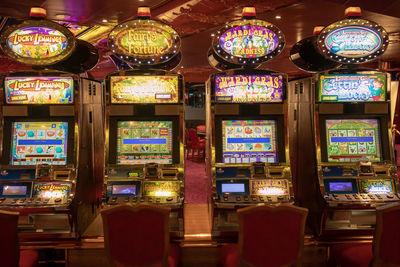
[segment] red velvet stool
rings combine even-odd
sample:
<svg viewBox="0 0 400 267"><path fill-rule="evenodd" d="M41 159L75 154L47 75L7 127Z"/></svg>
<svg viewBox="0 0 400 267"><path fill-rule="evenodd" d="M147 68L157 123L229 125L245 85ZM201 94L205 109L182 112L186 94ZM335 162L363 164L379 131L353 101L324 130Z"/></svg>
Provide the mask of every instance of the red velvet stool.
<svg viewBox="0 0 400 267"><path fill-rule="evenodd" d="M153 205L141 204L134 206L127 204L124 205L119 205L106 209L101 212L103 223L105 247L110 264L109 266L146 266L150 267L159 266L169 266L173 267L178 265L179 261L179 245L169 243L169 218L170 208Z"/></svg>
<svg viewBox="0 0 400 267"><path fill-rule="evenodd" d="M37 251L33 250L19 250L17 225L19 213L17 212L12 212L4 211L0 210L0 266L5 267L14 267L19 265L21 267L34 267L39 266L38 261L38 255Z"/></svg>
<svg viewBox="0 0 400 267"><path fill-rule="evenodd" d="M239 244L223 246L220 251L220 263L224 266L229 267L244 266L261 267L296 266L301 266L301 259L304 243L304 235L305 223L308 212L307 209L289 205L283 204L278 206L272 206L266 205L249 207L238 210L239 230Z"/></svg>
<svg viewBox="0 0 400 267"><path fill-rule="evenodd" d="M329 266L355 267L370 266L382 267L387 266L400 266L400 228L399 224L400 220L400 204L395 203L376 208L376 225L373 245L367 244L342 244L332 246L330 255Z"/></svg>

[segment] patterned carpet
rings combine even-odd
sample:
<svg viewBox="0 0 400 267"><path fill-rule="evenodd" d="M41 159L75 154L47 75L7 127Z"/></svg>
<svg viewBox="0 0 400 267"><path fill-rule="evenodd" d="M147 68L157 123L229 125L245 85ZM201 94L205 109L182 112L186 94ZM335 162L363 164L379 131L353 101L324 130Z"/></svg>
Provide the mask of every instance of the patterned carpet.
<svg viewBox="0 0 400 267"><path fill-rule="evenodd" d="M190 160L186 160L185 164L185 203L194 204L205 204L210 197L210 186L211 182L206 178L205 171L205 162L194 162Z"/></svg>

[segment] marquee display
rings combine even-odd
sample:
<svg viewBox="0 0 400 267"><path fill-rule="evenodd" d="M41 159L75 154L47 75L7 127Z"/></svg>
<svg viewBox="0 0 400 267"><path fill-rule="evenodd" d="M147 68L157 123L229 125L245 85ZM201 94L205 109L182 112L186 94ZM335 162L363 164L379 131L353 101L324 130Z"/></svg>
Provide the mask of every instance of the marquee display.
<svg viewBox="0 0 400 267"><path fill-rule="evenodd" d="M14 25L7 28L0 38L0 44L5 54L10 57L22 63L33 65L48 65L56 63L70 56L75 48L75 39L71 32L67 28L49 20L28 20L16 25Z"/></svg>
<svg viewBox="0 0 400 267"><path fill-rule="evenodd" d="M317 42L320 52L332 60L343 63L347 63L356 64L372 60L384 53L388 46L389 42L389 38L385 29L375 22L362 19L346 19L332 24L323 29L318 38Z"/></svg>
<svg viewBox="0 0 400 267"><path fill-rule="evenodd" d="M179 53L181 43L178 33L171 27L161 22L153 20L132 20L116 26L110 33L108 39L108 45L112 52L121 59L130 63L137 65L155 65L167 62L177 54Z"/></svg>
<svg viewBox="0 0 400 267"><path fill-rule="evenodd" d="M280 29L268 22L261 20L253 19L251 20L239 20L231 22L227 24L215 34L212 45L215 53L223 59L231 63L244 65L249 64L259 64L276 56L281 52L285 44L285 39Z"/></svg>

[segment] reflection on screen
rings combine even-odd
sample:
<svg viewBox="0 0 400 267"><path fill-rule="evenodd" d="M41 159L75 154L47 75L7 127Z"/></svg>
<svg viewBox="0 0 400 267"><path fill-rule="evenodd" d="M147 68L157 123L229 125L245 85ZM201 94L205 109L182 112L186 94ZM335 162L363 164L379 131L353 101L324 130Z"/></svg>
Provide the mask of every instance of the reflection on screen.
<svg viewBox="0 0 400 267"><path fill-rule="evenodd" d="M142 164L154 162L162 164L172 164L172 121L118 121L117 126L117 164Z"/></svg>
<svg viewBox="0 0 400 267"><path fill-rule="evenodd" d="M350 192L353 190L352 183L353 182L330 182L329 185L329 190L332 192L337 192L341 191Z"/></svg>
<svg viewBox="0 0 400 267"><path fill-rule="evenodd" d="M3 188L2 196L11 196L22 195L26 195L27 187L28 186L15 186L5 185Z"/></svg>
<svg viewBox="0 0 400 267"><path fill-rule="evenodd" d="M226 120L222 121L223 155L223 163L240 163L263 162L274 163L278 161L277 156L276 127L276 121L272 120Z"/></svg>
<svg viewBox="0 0 400 267"><path fill-rule="evenodd" d="M113 185L112 188L112 194L136 194L136 185L133 185L129 184L127 185Z"/></svg>
<svg viewBox="0 0 400 267"><path fill-rule="evenodd" d="M67 159L68 122L12 122L12 136L11 159L10 165L35 165L39 164L66 165Z"/></svg>
<svg viewBox="0 0 400 267"><path fill-rule="evenodd" d="M244 193L245 191L245 185L241 183L225 183L221 184L221 189L222 193Z"/></svg>
<svg viewBox="0 0 400 267"><path fill-rule="evenodd" d="M380 137L379 124L377 119L345 119L341 120L326 120L327 150L328 162L357 162L364 158L372 162L377 162L381 160L380 143L381 142Z"/></svg>

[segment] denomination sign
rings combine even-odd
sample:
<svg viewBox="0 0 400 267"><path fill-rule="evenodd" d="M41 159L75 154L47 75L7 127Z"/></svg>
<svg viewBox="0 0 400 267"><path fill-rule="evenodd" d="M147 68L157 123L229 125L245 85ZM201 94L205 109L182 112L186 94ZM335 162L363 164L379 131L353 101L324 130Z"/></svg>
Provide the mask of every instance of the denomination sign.
<svg viewBox="0 0 400 267"><path fill-rule="evenodd" d="M215 102L222 103L279 103L283 101L283 75L217 75L215 78Z"/></svg>
<svg viewBox="0 0 400 267"><path fill-rule="evenodd" d="M387 48L389 41L388 35L384 28L374 22L362 19L347 19L333 23L325 28L324 29L319 36L317 41L320 51L326 56L335 61L345 63L360 63L374 59L378 56L383 54Z"/></svg>
<svg viewBox="0 0 400 267"><path fill-rule="evenodd" d="M112 52L123 60L136 65L154 65L164 63L168 61L177 54L179 53L180 47L180 39L176 31L169 26L161 22L153 20L132 20L116 26L110 33L108 39L108 45Z"/></svg>
<svg viewBox="0 0 400 267"><path fill-rule="evenodd" d="M72 104L73 102L74 81L72 77L62 77L58 76L52 77L41 76L39 77L5 77L4 83L6 103L11 104Z"/></svg>
<svg viewBox="0 0 400 267"><path fill-rule="evenodd" d="M18 61L26 64L35 65L49 65L60 61L70 56L75 47L75 39L71 32L67 28L49 20L28 20L18 24L7 28L1 36L0 43L5 54Z"/></svg>
<svg viewBox="0 0 400 267"><path fill-rule="evenodd" d="M254 20L238 20L227 24L215 34L213 41L213 49L221 58L231 63L238 64L259 64L278 55L282 50L285 44L285 39L281 31L274 25L265 21L253 19Z"/></svg>
<svg viewBox="0 0 400 267"><path fill-rule="evenodd" d="M359 74L349 75L345 74L329 75L319 75L319 101L324 102L370 102L385 101L387 83L387 79L386 75L381 73L382 74Z"/></svg>

